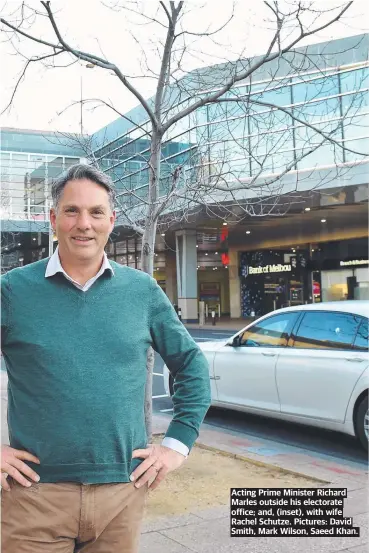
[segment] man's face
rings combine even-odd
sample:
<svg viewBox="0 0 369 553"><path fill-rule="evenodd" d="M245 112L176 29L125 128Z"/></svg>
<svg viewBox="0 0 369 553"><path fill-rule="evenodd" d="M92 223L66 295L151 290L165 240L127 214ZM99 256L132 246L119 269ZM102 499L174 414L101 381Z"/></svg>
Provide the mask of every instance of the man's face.
<svg viewBox="0 0 369 553"><path fill-rule="evenodd" d="M64 187L57 210L51 208L50 215L51 223L58 239L60 253L67 262L80 261L97 261L102 259L104 247L114 226L115 212L111 210L108 193L105 188L88 179L70 180Z"/></svg>

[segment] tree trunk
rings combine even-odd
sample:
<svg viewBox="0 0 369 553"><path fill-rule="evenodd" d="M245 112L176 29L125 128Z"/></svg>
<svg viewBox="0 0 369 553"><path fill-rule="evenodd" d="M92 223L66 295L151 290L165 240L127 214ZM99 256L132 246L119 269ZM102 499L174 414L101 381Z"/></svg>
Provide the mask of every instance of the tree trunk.
<svg viewBox="0 0 369 553"><path fill-rule="evenodd" d="M154 351L150 346L147 353L147 372L145 392L145 422L148 441L150 444L152 436L152 392L154 359ZM153 276L153 268L154 252L156 229L156 222L153 220L150 226L146 225L144 234L142 239L142 243L141 266L142 270Z"/></svg>
<svg viewBox="0 0 369 553"><path fill-rule="evenodd" d="M162 136L154 129L152 135L149 169L149 194L145 225L145 230L142 239L141 264L141 270L153 276L154 253L157 222L157 203L159 195L160 167L160 163ZM152 438L152 388L154 360L154 350L150 347L147 354L147 375L145 393L145 423L148 442L150 443Z"/></svg>

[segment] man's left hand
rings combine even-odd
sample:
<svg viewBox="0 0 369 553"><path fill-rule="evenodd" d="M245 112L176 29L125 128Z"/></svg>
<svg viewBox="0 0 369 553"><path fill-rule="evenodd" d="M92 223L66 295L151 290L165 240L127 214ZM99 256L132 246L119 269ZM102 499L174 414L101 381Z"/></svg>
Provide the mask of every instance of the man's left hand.
<svg viewBox="0 0 369 553"><path fill-rule="evenodd" d="M166 476L170 472L180 467L185 460L185 456L165 446L153 444L155 445L150 445L145 449L138 449L134 451L132 457L135 458L145 459L135 470L131 475L131 481L134 481L136 487L140 487L147 482L151 481L148 487L152 490L156 489L161 482Z"/></svg>

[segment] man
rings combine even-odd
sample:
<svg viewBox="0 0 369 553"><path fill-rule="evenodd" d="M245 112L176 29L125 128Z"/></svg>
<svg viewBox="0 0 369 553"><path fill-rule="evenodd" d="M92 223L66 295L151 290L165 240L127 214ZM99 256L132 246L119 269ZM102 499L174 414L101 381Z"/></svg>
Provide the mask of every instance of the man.
<svg viewBox="0 0 369 553"><path fill-rule="evenodd" d="M12 270L2 277L2 349L8 372L8 418L10 445L2 448L2 553L71 553L78 550L87 553L136 553L146 491L150 482L153 490L168 473L182 465L195 440L210 402L209 374L206 360L177 317L167 297L149 275L107 260L104 249L115 222L114 195L110 179L104 174L87 165L75 165L54 184L52 190L54 208L50 212L51 222L58 238L58 248L51 258ZM147 446L144 419L144 398L147 348L151 345L160 353L175 378L174 415L162 445Z"/></svg>

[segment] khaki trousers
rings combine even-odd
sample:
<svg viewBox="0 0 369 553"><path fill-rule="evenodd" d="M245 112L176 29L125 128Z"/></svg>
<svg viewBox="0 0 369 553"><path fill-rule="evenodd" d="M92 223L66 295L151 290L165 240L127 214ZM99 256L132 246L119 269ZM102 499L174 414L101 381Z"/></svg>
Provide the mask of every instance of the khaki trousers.
<svg viewBox="0 0 369 553"><path fill-rule="evenodd" d="M1 553L137 553L140 530L147 491L147 485L137 489L132 483L95 484L63 483L46 483L34 484L29 488L25 488L10 478L11 491L2 491L1 527L2 525L1 546Z"/></svg>

